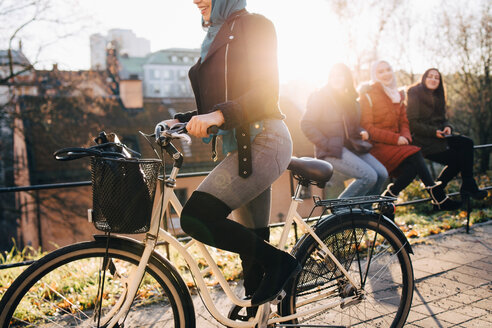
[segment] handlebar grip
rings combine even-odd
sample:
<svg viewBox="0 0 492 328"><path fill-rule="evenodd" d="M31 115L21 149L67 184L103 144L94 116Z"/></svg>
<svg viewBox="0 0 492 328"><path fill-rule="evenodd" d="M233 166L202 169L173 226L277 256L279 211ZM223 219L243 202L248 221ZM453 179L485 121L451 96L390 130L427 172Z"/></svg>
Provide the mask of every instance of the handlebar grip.
<svg viewBox="0 0 492 328"><path fill-rule="evenodd" d="M207 128L207 133L210 134L217 134L219 130L218 126L217 125L213 125Z"/></svg>

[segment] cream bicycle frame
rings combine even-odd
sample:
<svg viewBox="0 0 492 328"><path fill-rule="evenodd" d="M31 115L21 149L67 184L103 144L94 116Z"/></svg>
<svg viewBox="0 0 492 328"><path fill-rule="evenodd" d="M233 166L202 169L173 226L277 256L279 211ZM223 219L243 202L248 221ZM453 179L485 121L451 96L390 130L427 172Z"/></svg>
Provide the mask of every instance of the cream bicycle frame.
<svg viewBox="0 0 492 328"><path fill-rule="evenodd" d="M263 313L269 315L270 303L261 305L257 314L253 321L244 322L231 320L219 312L212 299L203 277L205 273L212 271L229 300L234 304L243 307L251 307L251 300L241 300L232 290L204 244L193 239L184 245L168 232L160 227L161 219L169 204L173 207L177 214L181 215L182 207L174 191L175 183L179 169L174 167L167 180L158 182L154 201L150 229L144 240L145 248L139 264L130 275L127 292L106 316L100 322L108 322L108 328L115 326L122 317L123 319L130 308L149 259L157 243L167 243L174 248L184 259L189 267L197 285L198 290L207 309L217 321L226 326L238 328L252 327L258 323ZM294 221L306 233L310 234L319 245L324 257L328 256L353 286L358 286L345 269L311 228L302 218L297 211L298 205L303 201L299 197L302 186L298 185L289 208L286 221L279 241L278 248L283 249L286 244L290 229ZM356 295L287 316L270 316L266 324L273 324L295 319L330 309L359 297ZM196 245L209 266L204 270L200 271L197 263L188 250L192 245ZM303 304L315 301L331 293L331 290L322 294L320 293L303 302Z"/></svg>

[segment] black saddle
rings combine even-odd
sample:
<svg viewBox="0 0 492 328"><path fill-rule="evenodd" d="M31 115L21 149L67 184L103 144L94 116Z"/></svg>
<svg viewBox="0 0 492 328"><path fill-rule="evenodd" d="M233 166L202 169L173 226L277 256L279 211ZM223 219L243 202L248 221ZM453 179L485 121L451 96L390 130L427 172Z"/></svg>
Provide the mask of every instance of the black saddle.
<svg viewBox="0 0 492 328"><path fill-rule="evenodd" d="M333 172L333 166L328 162L308 157L302 157L300 158L292 157L290 162L288 168L293 174L296 179L300 181L301 184L305 185L312 184L316 184L320 188L324 188L327 182L331 179Z"/></svg>

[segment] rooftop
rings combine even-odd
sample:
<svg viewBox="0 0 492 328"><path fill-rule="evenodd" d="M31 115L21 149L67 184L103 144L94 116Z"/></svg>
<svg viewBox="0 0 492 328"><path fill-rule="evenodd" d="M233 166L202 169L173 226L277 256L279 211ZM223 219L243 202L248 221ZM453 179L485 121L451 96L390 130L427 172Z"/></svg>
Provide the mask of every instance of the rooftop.
<svg viewBox="0 0 492 328"><path fill-rule="evenodd" d="M23 53L17 50L11 50L12 60L14 65L28 66L32 64L28 60ZM9 58L8 50L0 50L0 66L4 66L8 65L10 61Z"/></svg>

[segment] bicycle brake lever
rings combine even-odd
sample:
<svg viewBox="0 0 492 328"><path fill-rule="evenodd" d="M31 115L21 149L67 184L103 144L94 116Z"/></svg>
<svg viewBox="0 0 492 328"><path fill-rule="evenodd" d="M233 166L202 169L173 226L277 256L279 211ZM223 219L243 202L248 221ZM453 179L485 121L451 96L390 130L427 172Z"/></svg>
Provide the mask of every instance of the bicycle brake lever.
<svg viewBox="0 0 492 328"><path fill-rule="evenodd" d="M169 130L169 126L167 126L167 124L160 122L162 123L160 123L156 125L154 134L156 142L157 141L162 141L160 140L162 133L163 132Z"/></svg>
<svg viewBox="0 0 492 328"><path fill-rule="evenodd" d="M166 134L168 134L171 138L184 140L187 144L191 144L192 142L191 138L188 134L181 132L174 132L170 133L167 131L166 130Z"/></svg>

